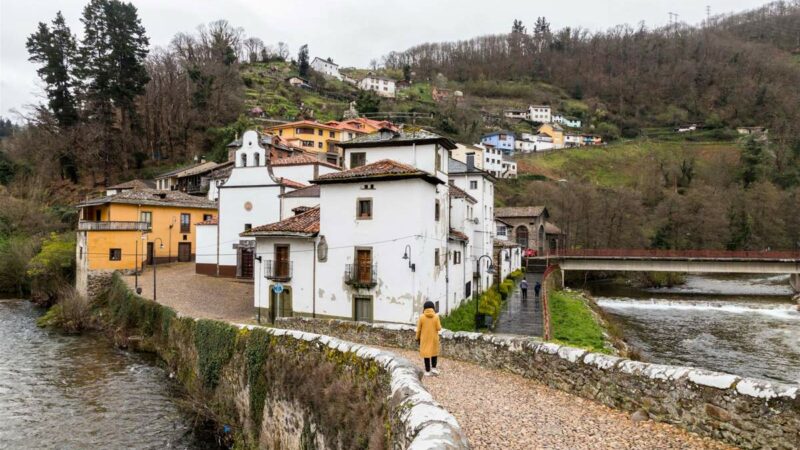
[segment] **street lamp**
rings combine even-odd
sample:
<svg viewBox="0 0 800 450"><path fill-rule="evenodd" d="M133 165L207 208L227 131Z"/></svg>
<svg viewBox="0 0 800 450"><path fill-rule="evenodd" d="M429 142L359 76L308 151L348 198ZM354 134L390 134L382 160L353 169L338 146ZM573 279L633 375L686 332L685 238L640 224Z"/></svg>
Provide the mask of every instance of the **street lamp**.
<svg viewBox="0 0 800 450"><path fill-rule="evenodd" d="M493 262L491 256L487 255L483 255L478 258L476 263L477 267L478 281L478 285L476 289L473 294L476 300L475 321L475 331L478 331L479 327L479 323L478 319L479 315L479 292L481 285L481 261L486 257L489 261L489 266L487 269L486 273L490 274L494 274L494 269Z"/></svg>
<svg viewBox="0 0 800 450"><path fill-rule="evenodd" d="M404 260L408 260L408 267L410 268L412 272L415 272L415 264L411 262L410 257L411 248L410 245L406 245L405 248L404 254L402 258Z"/></svg>
<svg viewBox="0 0 800 450"><path fill-rule="evenodd" d="M157 286L156 282L157 278L156 276L157 260L155 249L153 252L153 302L157 301ZM154 238L153 242L159 241L159 248L163 250L163 242L161 238Z"/></svg>

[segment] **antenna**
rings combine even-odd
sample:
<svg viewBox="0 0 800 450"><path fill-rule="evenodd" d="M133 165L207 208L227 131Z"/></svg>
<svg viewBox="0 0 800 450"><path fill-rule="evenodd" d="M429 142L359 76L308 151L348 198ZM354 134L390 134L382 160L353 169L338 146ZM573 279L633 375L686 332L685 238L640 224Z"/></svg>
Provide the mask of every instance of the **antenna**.
<svg viewBox="0 0 800 450"><path fill-rule="evenodd" d="M706 7L706 24L709 25L710 21L710 15L711 7L712 6L708 5Z"/></svg>

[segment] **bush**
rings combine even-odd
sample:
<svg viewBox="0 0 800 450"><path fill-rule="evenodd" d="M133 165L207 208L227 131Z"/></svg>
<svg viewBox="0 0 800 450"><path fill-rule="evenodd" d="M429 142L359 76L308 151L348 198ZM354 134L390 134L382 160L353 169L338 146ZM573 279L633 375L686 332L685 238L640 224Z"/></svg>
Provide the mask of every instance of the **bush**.
<svg viewBox="0 0 800 450"><path fill-rule="evenodd" d="M41 304L51 304L57 300L60 293L72 296L64 287L70 285L74 277L75 269L75 238L74 233L68 232L61 234L52 233L42 244L40 252L30 260L27 266L27 273L31 281L31 294L34 301Z"/></svg>
<svg viewBox="0 0 800 450"><path fill-rule="evenodd" d="M456 308L451 310L449 314L446 316L441 317L441 321L442 327L452 331L475 331L475 316L476 310L475 305L477 301L473 298L469 298L463 302Z"/></svg>
<svg viewBox="0 0 800 450"><path fill-rule="evenodd" d="M90 318L90 303L87 298L81 295L71 286L63 286L57 294L58 303L49 309L46 314L40 317L37 321L37 325L41 327L57 327L69 333L76 333L85 329Z"/></svg>
<svg viewBox="0 0 800 450"><path fill-rule="evenodd" d="M4 240L0 235L0 292L5 292L20 296L24 296L29 290L30 285L27 273L29 263L36 253L36 247L34 242L30 237L24 236L13 236Z"/></svg>

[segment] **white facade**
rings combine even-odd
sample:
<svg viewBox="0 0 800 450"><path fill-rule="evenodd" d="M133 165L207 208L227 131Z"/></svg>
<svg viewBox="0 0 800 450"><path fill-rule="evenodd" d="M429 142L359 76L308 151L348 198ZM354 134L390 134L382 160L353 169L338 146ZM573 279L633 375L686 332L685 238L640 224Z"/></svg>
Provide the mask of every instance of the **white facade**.
<svg viewBox="0 0 800 450"><path fill-rule="evenodd" d="M340 74L338 65L330 61L317 57L316 56L310 65L310 67L314 70L323 74L337 79L342 80L342 75Z"/></svg>
<svg viewBox="0 0 800 450"><path fill-rule="evenodd" d="M507 158L503 160L502 165L500 176L502 178L517 178L517 163L514 161Z"/></svg>
<svg viewBox="0 0 800 450"><path fill-rule="evenodd" d="M529 116L529 111L527 110L505 110L503 113L504 117L514 119L527 119Z"/></svg>
<svg viewBox="0 0 800 450"><path fill-rule="evenodd" d="M583 137L579 135L569 134L564 134L564 142L566 147L575 147L584 145L583 141Z"/></svg>
<svg viewBox="0 0 800 450"><path fill-rule="evenodd" d="M515 141L515 151L525 153L530 153L536 151L537 145L536 147L536 142L528 140L519 139Z"/></svg>
<svg viewBox="0 0 800 450"><path fill-rule="evenodd" d="M204 264L215 265L217 262L217 242L218 224L197 223L195 228L196 232L196 249L195 264Z"/></svg>
<svg viewBox="0 0 800 450"><path fill-rule="evenodd" d="M255 252L257 256L254 262L254 297L255 307L267 311L272 317L285 315L277 311L290 309L299 315L315 316L314 289L314 266L317 262L316 247L319 239L315 237L311 238L295 237L275 237L258 237ZM274 280L268 278L269 274L267 270L269 261L274 264L276 258L275 253L276 245L286 245L289 249L288 257L292 263L290 280ZM280 283L285 286L285 291L279 297L273 293L271 288L275 283Z"/></svg>
<svg viewBox="0 0 800 450"><path fill-rule="evenodd" d="M510 273L521 268L522 255L522 251L521 247L515 244L508 243L507 241L499 240L497 245L495 247L495 260L497 261L495 266L497 278L501 281L508 277Z"/></svg>
<svg viewBox="0 0 800 450"><path fill-rule="evenodd" d="M548 123L552 122L551 107L547 105L530 105L529 108L529 120L536 122L543 123Z"/></svg>
<svg viewBox="0 0 800 450"><path fill-rule="evenodd" d="M389 98L394 98L396 94L396 84L395 80L379 76L369 75L359 81L358 86L361 90L367 90L375 92L377 95Z"/></svg>
<svg viewBox="0 0 800 450"><path fill-rule="evenodd" d="M582 124L581 120L577 119L572 119L564 116L560 114L554 114L552 120L553 122L565 126L573 128L580 128Z"/></svg>

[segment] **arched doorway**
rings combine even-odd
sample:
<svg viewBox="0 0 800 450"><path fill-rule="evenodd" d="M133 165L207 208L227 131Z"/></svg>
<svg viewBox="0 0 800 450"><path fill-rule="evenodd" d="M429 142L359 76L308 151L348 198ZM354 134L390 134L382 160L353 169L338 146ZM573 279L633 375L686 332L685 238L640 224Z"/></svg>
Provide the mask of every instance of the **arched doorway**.
<svg viewBox="0 0 800 450"><path fill-rule="evenodd" d="M517 227L515 232L516 242L518 244L524 248L529 248L529 234L528 230L526 226L521 225Z"/></svg>

